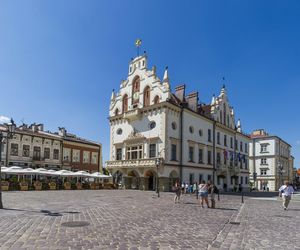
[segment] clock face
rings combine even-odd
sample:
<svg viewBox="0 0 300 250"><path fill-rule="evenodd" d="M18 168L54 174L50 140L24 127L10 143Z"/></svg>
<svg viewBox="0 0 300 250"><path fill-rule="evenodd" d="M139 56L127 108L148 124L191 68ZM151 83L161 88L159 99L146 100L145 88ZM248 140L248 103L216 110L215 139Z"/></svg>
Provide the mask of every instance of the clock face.
<svg viewBox="0 0 300 250"><path fill-rule="evenodd" d="M137 92L136 91L133 95L133 99L135 100L139 99L139 93Z"/></svg>

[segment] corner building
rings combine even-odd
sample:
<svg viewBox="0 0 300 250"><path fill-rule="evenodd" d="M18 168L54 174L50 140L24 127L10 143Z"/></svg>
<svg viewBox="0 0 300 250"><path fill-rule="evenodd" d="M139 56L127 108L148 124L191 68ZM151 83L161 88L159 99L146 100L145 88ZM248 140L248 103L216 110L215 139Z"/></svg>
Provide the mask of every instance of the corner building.
<svg viewBox="0 0 300 250"><path fill-rule="evenodd" d="M155 190L157 175L159 179L159 187L161 191L170 191L176 180L190 184L197 183L214 179L215 184L221 189L230 190L241 185L245 191L248 187L249 174L248 165L248 146L250 138L242 132L240 120L236 125L233 108L228 103L227 92L224 85L219 96L213 96L210 104L199 103L198 91L185 95L185 84L175 88L175 93L171 92L167 67L162 80L157 77L155 65L151 70L147 66L147 54L132 59L129 65L128 78L121 82L120 89L118 93L112 92L109 114L110 124L110 159L107 163L107 168L112 172L115 183L121 183L127 188L146 190ZM158 157L162 163L157 167L154 162Z"/></svg>

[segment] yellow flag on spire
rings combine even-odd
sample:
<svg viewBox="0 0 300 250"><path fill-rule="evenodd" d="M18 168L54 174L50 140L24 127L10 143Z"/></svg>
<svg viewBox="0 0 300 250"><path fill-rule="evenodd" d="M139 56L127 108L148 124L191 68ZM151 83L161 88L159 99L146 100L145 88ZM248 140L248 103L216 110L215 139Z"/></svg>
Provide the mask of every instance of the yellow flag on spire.
<svg viewBox="0 0 300 250"><path fill-rule="evenodd" d="M135 42L136 47L140 47L142 42L142 40L141 39L137 39Z"/></svg>

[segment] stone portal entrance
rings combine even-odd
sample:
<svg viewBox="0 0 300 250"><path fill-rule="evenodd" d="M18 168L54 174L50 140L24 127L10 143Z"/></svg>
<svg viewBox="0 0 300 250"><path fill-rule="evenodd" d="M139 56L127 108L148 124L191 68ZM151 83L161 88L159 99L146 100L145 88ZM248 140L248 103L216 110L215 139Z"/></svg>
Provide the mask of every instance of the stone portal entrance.
<svg viewBox="0 0 300 250"><path fill-rule="evenodd" d="M153 174L153 172L149 170L149 171L146 172L145 177L146 179L147 177L147 181L146 183L147 185L146 190L155 190L156 184L155 186L156 182L156 177L154 172Z"/></svg>

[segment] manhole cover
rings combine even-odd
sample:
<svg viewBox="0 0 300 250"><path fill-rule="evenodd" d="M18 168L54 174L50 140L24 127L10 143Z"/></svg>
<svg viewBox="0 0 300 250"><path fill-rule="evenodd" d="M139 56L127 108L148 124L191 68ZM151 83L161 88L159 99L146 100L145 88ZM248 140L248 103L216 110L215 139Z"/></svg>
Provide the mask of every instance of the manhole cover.
<svg viewBox="0 0 300 250"><path fill-rule="evenodd" d="M61 224L62 226L69 227L84 227L90 225L90 223L86 221L72 221L70 222L66 222Z"/></svg>
<svg viewBox="0 0 300 250"><path fill-rule="evenodd" d="M230 222L230 224L235 225L240 225L240 222Z"/></svg>

